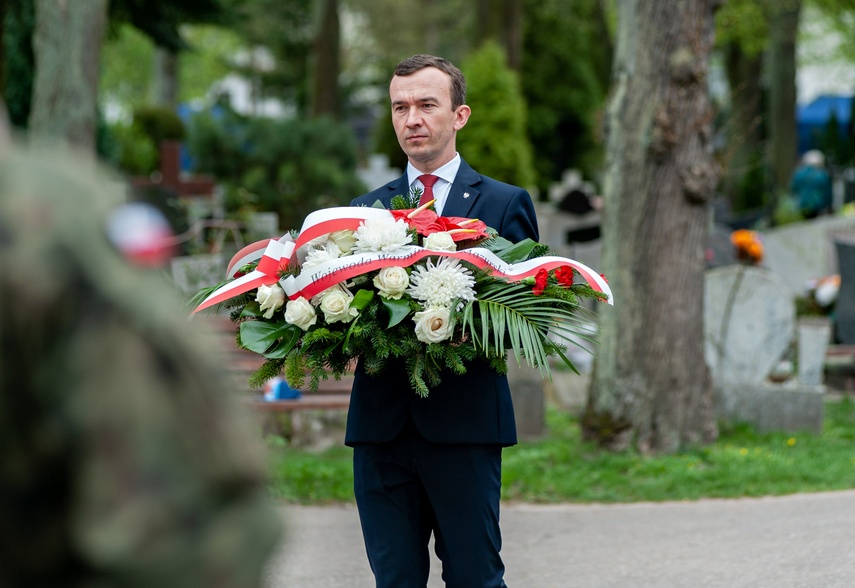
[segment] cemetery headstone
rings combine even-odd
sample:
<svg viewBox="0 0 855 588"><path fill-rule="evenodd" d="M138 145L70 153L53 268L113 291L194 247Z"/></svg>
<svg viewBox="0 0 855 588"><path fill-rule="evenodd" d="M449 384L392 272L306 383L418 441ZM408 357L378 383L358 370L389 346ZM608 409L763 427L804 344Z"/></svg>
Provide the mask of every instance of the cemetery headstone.
<svg viewBox="0 0 855 588"><path fill-rule="evenodd" d="M795 307L791 296L780 278L767 270L757 267L735 264L710 270L706 273L704 316L707 364L718 382L758 384L764 382L772 369L778 362L793 340L795 321Z"/></svg>
<svg viewBox="0 0 855 588"><path fill-rule="evenodd" d="M705 356L712 375L716 394L716 409L719 417L730 422L748 422L762 431L772 430L799 431L803 430L822 431L824 386L804 385L795 379L782 383L773 383L767 378L793 342L795 330L795 306L793 298L780 277L765 269L752 266L731 265L708 270L705 275L704 329L705 333Z"/></svg>
<svg viewBox="0 0 855 588"><path fill-rule="evenodd" d="M369 191L380 187L391 181L396 179L401 176L401 170L390 166L388 156L384 154L371 154L368 159L368 163L367 167L358 169L357 174Z"/></svg>
<svg viewBox="0 0 855 588"><path fill-rule="evenodd" d="M841 344L850 345L855 344L855 242L851 242L839 240L835 242L839 272L841 280L840 287L835 305L835 326L836 338Z"/></svg>
<svg viewBox="0 0 855 588"><path fill-rule="evenodd" d="M191 295L203 288L217 284L225 279L226 264L225 255L217 253L218 254L210 254L176 257L171 260L171 272L174 284L184 293Z"/></svg>

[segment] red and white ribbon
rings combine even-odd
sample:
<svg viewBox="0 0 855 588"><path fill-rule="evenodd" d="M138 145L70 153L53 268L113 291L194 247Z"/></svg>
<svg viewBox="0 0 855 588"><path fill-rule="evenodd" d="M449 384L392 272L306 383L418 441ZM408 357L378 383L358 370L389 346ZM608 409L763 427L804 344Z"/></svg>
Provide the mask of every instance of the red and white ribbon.
<svg viewBox="0 0 855 588"><path fill-rule="evenodd" d="M553 256L540 257L515 264L508 264L485 248L473 248L455 252L438 252L415 246L405 247L396 252L363 253L345 256L305 270L299 276L287 276L280 281L278 274L296 260L298 252L314 239L333 232L344 230L356 230L364 220L393 217L387 209L363 207L337 207L315 211L306 217L296 243L287 235L278 240L270 239L257 242L241 249L228 264L227 276L232 277L245 264L260 260L255 270L232 281L215 291L195 309L194 313L222 302L263 285L270 285L279 281L289 298L295 299L301 296L308 299L331 287L363 274L390 266L408 267L427 257L444 256L462 260L497 277L512 281L519 281L534 276L542 269L549 271L568 265L576 270L594 290L606 294L608 304L613 304L613 297L607 282L601 275L582 263L568 258Z"/></svg>
<svg viewBox="0 0 855 588"><path fill-rule="evenodd" d="M549 271L564 266L569 266L576 270L594 290L606 294L608 304L613 304L613 297L608 284L604 278L586 265L571 259L555 256L540 257L515 264L508 264L485 248L473 248L455 252L439 252L415 246L410 246L395 252L364 253L351 255L328 261L306 270L297 276L288 276L280 282L287 295L292 299L302 296L308 300L329 288L363 274L391 266L408 267L426 258L440 256L459 259L487 272L491 275L514 282L534 276L542 269Z"/></svg>
<svg viewBox="0 0 855 588"><path fill-rule="evenodd" d="M239 277L218 289L206 298L193 312L195 313L257 288L262 285L271 285L279 281L279 271L287 266L294 249L294 242L290 241L283 242L270 239L261 255L256 269L249 273Z"/></svg>

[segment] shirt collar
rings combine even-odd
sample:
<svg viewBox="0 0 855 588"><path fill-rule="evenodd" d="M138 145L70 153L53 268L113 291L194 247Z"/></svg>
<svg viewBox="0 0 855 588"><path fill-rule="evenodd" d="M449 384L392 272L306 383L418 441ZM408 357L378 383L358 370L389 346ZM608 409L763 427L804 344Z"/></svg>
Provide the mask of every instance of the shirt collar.
<svg viewBox="0 0 855 588"><path fill-rule="evenodd" d="M432 174L449 183L453 183L459 169L461 161L460 153L456 153L454 158L436 170L432 172ZM425 173L415 168L412 164L408 162L407 167L408 184L411 188L419 176Z"/></svg>

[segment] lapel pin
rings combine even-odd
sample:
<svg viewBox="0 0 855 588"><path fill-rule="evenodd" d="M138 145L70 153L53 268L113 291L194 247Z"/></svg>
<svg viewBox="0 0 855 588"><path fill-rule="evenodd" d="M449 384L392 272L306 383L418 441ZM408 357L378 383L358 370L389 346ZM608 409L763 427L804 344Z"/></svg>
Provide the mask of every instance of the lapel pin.
<svg viewBox="0 0 855 588"><path fill-rule="evenodd" d="M467 192L464 192L463 197L465 199L469 198L470 196L471 195Z"/></svg>

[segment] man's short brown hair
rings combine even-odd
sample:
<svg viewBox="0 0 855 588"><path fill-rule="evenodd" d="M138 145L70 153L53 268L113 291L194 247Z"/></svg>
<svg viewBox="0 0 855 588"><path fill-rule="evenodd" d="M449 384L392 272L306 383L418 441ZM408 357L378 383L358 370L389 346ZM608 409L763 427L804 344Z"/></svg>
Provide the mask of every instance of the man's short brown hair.
<svg viewBox="0 0 855 588"><path fill-rule="evenodd" d="M433 67L450 76L451 80L451 86L450 91L452 104L451 105L452 110L456 110L461 105L465 104L466 92L466 85L465 78L462 72L449 61L443 58L426 54L418 54L403 60L396 66L393 76L407 76L428 67Z"/></svg>

